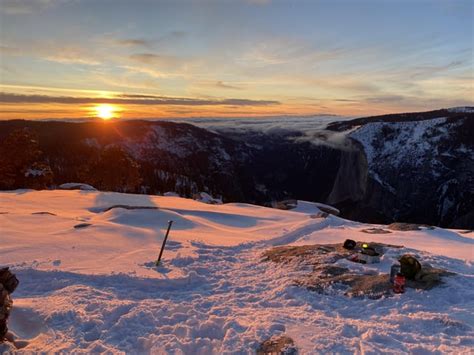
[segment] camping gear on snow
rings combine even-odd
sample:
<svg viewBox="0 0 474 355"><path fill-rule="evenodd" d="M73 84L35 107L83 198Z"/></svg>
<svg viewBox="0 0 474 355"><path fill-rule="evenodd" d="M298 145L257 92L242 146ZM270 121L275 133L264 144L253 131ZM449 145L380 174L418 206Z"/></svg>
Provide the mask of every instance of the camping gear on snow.
<svg viewBox="0 0 474 355"><path fill-rule="evenodd" d="M363 260L363 263L368 264L379 263L380 261L380 257L377 253L377 255L371 255L361 252L358 254L358 258L359 262L362 262Z"/></svg>
<svg viewBox="0 0 474 355"><path fill-rule="evenodd" d="M294 280L296 285L321 294L335 293L341 293L349 297L367 297L371 299L394 296L396 291L401 293L408 288L419 290L429 290L443 284L444 278L455 274L446 270L432 267L425 263L422 264L422 270L416 275L415 280L407 280L399 271L401 266L396 259L400 258L404 253L399 253L395 260L391 259L392 253L401 250L401 246L372 242L367 244L372 247L380 254L380 258L385 255L384 265L378 265L381 267L372 267L368 264L364 267L351 266L346 260L365 264L364 260L358 258L363 255L361 251L363 242L358 242L354 250L348 250L342 247L344 243L302 245L298 246L290 245L273 247L265 251L262 255L262 262L271 262L283 264L291 270L297 270L302 273ZM392 284L389 280L392 263L394 272ZM394 285L396 274L400 274L397 280L397 286ZM385 264L390 260L390 264Z"/></svg>
<svg viewBox="0 0 474 355"><path fill-rule="evenodd" d="M364 264L368 264L379 263L380 261L380 256L378 255L372 255L364 254L363 252L359 252L351 256L347 259L350 261L356 262Z"/></svg>
<svg viewBox="0 0 474 355"><path fill-rule="evenodd" d="M359 253L352 255L346 259L350 260L348 261L357 262L364 263L365 265L365 261L362 260L362 262L359 258Z"/></svg>
<svg viewBox="0 0 474 355"><path fill-rule="evenodd" d="M375 249L374 247L367 245L369 244L364 243L363 245L362 243L362 248L361 252L368 255L374 256L379 255Z"/></svg>
<svg viewBox="0 0 474 355"><path fill-rule="evenodd" d="M396 275L394 279L393 289L394 293L398 293L397 294L406 292L405 291L405 285L406 281L405 276L404 276L400 273Z"/></svg>
<svg viewBox="0 0 474 355"><path fill-rule="evenodd" d="M163 242L160 252L159 256L155 264L155 266L159 266L161 259L166 243L168 237L173 221L171 220L168 221L168 226Z"/></svg>
<svg viewBox="0 0 474 355"><path fill-rule="evenodd" d="M19 283L19 281L16 277L9 269L9 267L5 267L0 269L0 282L8 293L13 293L17 287Z"/></svg>
<svg viewBox="0 0 474 355"><path fill-rule="evenodd" d="M368 245L368 244L364 243L363 245L362 243L362 248L358 256L359 260L363 261L368 264L375 263L379 263L380 261L380 254L376 251L374 247Z"/></svg>
<svg viewBox="0 0 474 355"><path fill-rule="evenodd" d="M355 241L349 239L344 242L343 248L351 250L357 250L357 253L349 257L348 260L360 263L365 264L380 263L380 253L376 251L375 247L368 244L364 243L358 248Z"/></svg>
<svg viewBox="0 0 474 355"><path fill-rule="evenodd" d="M361 244L360 247L357 247L357 243L354 241L349 239L344 242L343 248L350 250L354 250L358 252L357 253L349 257L348 260L360 263L365 264L380 263L380 253L377 252L374 247L366 243Z"/></svg>
<svg viewBox="0 0 474 355"><path fill-rule="evenodd" d="M410 280L414 280L417 273L421 272L421 265L419 261L412 255L408 254L404 254L399 260L401 267L400 273L407 279Z"/></svg>
<svg viewBox="0 0 474 355"><path fill-rule="evenodd" d="M400 264L394 264L391 266L390 275L390 283L393 284L394 284L394 280L396 276L396 275L400 273Z"/></svg>
<svg viewBox="0 0 474 355"><path fill-rule="evenodd" d="M356 242L354 240L348 239L344 242L343 247L344 248L348 250L353 250L355 248L356 244Z"/></svg>

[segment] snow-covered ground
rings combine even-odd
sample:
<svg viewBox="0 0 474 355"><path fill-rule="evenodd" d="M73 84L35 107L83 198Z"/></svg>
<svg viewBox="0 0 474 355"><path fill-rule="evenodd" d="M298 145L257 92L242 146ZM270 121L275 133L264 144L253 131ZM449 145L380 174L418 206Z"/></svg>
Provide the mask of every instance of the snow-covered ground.
<svg viewBox="0 0 474 355"><path fill-rule="evenodd" d="M284 211L245 204L212 205L172 196L166 197L85 191L22 191L0 192L0 265L10 265L20 279L20 286L14 294L15 306L10 323L14 332L31 342L25 351L100 352L201 354L254 353L260 342L271 336L284 333L293 338L301 353L404 353L468 353L474 348L474 234L441 229L406 232L394 231L390 234L365 234L362 229L375 226L348 221L334 216L315 218L319 210L314 203L300 202L296 210ZM456 273L442 286L429 291L409 290L404 294L377 300L350 298L337 294L321 295L293 285L294 274L283 265L261 261L262 252L275 245L288 244L335 243L348 238L404 245L404 249L384 255L379 265L363 267L386 273L397 256L408 251L418 254L420 260ZM153 267L169 220L174 221L161 267ZM131 209L123 206L147 207Z"/></svg>

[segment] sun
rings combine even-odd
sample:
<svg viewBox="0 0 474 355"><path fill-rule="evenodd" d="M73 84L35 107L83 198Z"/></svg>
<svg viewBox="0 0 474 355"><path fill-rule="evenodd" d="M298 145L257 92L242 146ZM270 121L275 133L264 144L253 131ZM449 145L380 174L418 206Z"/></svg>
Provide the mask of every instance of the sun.
<svg viewBox="0 0 474 355"><path fill-rule="evenodd" d="M100 104L95 107L96 116L104 120L108 120L113 118L116 117L117 108L112 105L104 104Z"/></svg>

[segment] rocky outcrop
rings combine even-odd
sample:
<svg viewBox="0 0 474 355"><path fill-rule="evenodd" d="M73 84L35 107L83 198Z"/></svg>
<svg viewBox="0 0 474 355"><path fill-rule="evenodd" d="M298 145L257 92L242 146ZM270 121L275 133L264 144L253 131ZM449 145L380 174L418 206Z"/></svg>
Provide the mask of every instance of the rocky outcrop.
<svg viewBox="0 0 474 355"><path fill-rule="evenodd" d="M274 336L262 342L256 352L257 355L272 355L276 354L281 355L297 355L298 351L294 343L293 339L285 335L279 336Z"/></svg>

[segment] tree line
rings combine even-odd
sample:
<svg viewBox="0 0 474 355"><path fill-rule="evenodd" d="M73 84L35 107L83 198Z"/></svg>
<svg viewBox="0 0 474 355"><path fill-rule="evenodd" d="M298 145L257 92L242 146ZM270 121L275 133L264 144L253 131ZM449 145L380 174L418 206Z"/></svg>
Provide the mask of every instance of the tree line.
<svg viewBox="0 0 474 355"><path fill-rule="evenodd" d="M42 151L37 133L28 128L13 130L0 144L0 190L12 190L22 188L41 189L54 188L56 184L55 175L50 165L48 157ZM140 174L140 167L130 154L118 145L110 145L105 147L95 149L92 153L83 157L82 162L77 169L78 182L90 184L100 190L106 191L137 192L142 181Z"/></svg>

